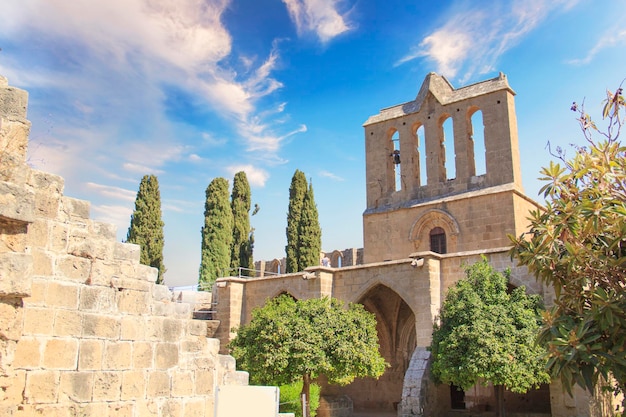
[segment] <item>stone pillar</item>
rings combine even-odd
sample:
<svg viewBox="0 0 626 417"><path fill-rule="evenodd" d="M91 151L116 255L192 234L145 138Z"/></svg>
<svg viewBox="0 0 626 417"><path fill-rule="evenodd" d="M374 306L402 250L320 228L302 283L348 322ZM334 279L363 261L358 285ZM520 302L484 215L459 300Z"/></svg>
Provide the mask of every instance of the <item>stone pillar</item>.
<svg viewBox="0 0 626 417"><path fill-rule="evenodd" d="M403 385L402 398L398 408L398 417L424 416L424 403L423 386L429 382L429 365L430 353L425 347L417 347L413 354L408 368L405 374Z"/></svg>
<svg viewBox="0 0 626 417"><path fill-rule="evenodd" d="M226 279L218 279L214 287L214 293L215 295L214 302L216 302L216 318L220 323L215 336L220 340L220 353L226 354L228 350L227 347L228 343L235 337L236 333L232 332L233 328L239 327L242 323L244 319L243 315L244 295L245 282L238 282L238 280Z"/></svg>

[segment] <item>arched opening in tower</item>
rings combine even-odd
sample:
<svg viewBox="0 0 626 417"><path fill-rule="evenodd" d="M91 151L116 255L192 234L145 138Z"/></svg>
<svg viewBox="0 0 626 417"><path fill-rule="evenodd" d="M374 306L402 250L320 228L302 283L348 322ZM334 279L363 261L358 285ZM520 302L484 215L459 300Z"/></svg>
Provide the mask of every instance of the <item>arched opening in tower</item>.
<svg viewBox="0 0 626 417"><path fill-rule="evenodd" d="M398 405L401 400L404 377L416 344L415 315L406 302L394 291L386 286L379 284L368 291L358 302L364 305L367 310L375 314L377 321L377 328L381 353L390 366L378 380L371 378L357 379L349 385L342 387L325 387L324 392L332 395L345 394L352 399L355 412L360 410L392 412L396 410Z"/></svg>

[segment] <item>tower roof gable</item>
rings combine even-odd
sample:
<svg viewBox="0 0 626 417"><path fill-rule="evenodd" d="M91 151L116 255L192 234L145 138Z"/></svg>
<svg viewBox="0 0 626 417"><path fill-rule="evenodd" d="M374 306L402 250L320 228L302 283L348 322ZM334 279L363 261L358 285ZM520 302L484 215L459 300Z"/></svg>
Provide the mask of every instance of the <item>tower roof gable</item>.
<svg viewBox="0 0 626 417"><path fill-rule="evenodd" d="M419 112L423 104L430 93L440 104L445 105L483 95L500 90L508 90L511 94L515 95L515 93L509 85L506 75L501 73L495 78L483 81L456 89L451 84L444 76L431 72L425 78L415 100L383 109L376 115L370 116L364 124L364 126L392 119L406 115Z"/></svg>

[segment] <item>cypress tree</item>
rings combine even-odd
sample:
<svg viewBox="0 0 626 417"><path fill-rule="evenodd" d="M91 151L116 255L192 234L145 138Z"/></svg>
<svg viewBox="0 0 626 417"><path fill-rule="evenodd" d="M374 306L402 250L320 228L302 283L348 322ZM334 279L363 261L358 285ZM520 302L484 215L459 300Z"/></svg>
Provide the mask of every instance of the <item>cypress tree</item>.
<svg viewBox="0 0 626 417"><path fill-rule="evenodd" d="M304 174L301 170L296 170L292 178L289 193L289 204L287 218L287 224L286 233L287 237L286 254L286 273L297 272L301 270L299 263L299 224L305 195L307 192L307 182Z"/></svg>
<svg viewBox="0 0 626 417"><path fill-rule="evenodd" d="M229 275L233 225L233 217L229 200L228 181L223 178L215 178L206 189L206 196L204 217L205 217L204 225L201 230L202 240L201 263L199 277L199 283L205 289L209 289L218 277Z"/></svg>
<svg viewBox="0 0 626 417"><path fill-rule="evenodd" d="M314 195L312 183L310 183L304 198L298 230L299 238L299 244L298 265L301 271L310 266L319 265L319 261L321 248L321 229L319 224L318 213L314 199Z"/></svg>
<svg viewBox="0 0 626 417"><path fill-rule="evenodd" d="M250 187L245 172L241 171L235 174L231 198L231 206L233 217L233 239L231 253L231 267L236 271L239 267L244 268L243 275L249 275L253 266L250 221L249 214L251 207L251 196Z"/></svg>
<svg viewBox="0 0 626 417"><path fill-rule="evenodd" d="M126 242L140 245L140 263L159 269L156 284L163 284L163 275L166 270L163 260L164 237L160 195L158 181L157 177L153 175L145 175L141 180L138 192L136 198L134 211L131 217L130 225L127 234Z"/></svg>

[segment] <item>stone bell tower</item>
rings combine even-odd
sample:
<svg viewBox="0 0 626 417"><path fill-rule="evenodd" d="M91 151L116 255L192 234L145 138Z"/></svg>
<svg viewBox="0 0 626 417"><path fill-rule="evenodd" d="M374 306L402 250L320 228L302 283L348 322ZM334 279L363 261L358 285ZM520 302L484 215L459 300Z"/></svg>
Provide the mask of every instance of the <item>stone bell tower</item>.
<svg viewBox="0 0 626 417"><path fill-rule="evenodd" d="M365 122L367 205L363 218L365 263L405 258L413 252L429 251L446 253L498 248L508 246L507 234L519 235L524 229L529 209L535 204L523 194L519 156L517 126L513 92L504 73L492 79L456 89L442 76L430 72L426 77L415 100L381 110ZM484 161L484 172L477 172L477 161ZM475 131L482 131L482 138L475 137ZM474 126L480 118L482 114L482 126Z"/></svg>

